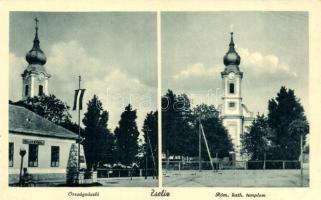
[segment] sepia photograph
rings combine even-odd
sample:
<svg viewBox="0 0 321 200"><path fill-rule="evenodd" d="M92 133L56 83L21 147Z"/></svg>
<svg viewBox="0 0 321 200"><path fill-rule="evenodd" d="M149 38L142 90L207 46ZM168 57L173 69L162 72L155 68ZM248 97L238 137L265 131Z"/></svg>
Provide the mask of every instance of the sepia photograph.
<svg viewBox="0 0 321 200"><path fill-rule="evenodd" d="M0 92L0 200L80 199L113 200L144 200L148 199L185 200L223 200L234 199L285 200L318 199L321 195L321 129L319 125L321 120L321 0L286 0L278 1L250 0L188 0L153 1L147 0L87 0L68 1L29 0L28 3L18 0L0 0Z"/></svg>
<svg viewBox="0 0 321 200"><path fill-rule="evenodd" d="M158 187L158 129L157 94L157 31L156 12L10 12L9 43L9 108L8 165L9 187L88 187L92 186L115 187Z"/></svg>
<svg viewBox="0 0 321 200"><path fill-rule="evenodd" d="M309 77L309 26L308 12L238 12L230 11L228 12L161 12L162 54L162 155L163 185L167 187L309 187Z"/></svg>

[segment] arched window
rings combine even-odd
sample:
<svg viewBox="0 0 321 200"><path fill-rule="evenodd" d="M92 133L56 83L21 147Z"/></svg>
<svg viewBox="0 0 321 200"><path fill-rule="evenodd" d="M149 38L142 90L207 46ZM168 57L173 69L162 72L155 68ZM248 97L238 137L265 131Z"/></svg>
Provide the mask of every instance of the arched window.
<svg viewBox="0 0 321 200"><path fill-rule="evenodd" d="M41 85L39 85L39 90L38 95L41 96L43 95L43 86Z"/></svg>
<svg viewBox="0 0 321 200"><path fill-rule="evenodd" d="M25 96L28 96L29 92L29 85L25 85Z"/></svg>
<svg viewBox="0 0 321 200"><path fill-rule="evenodd" d="M234 94L235 90L234 83L230 83L229 86L229 92L230 94Z"/></svg>

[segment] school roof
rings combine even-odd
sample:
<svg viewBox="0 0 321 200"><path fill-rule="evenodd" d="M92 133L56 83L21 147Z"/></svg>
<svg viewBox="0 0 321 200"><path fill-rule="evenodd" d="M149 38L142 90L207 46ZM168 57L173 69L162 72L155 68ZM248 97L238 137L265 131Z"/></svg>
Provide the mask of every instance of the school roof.
<svg viewBox="0 0 321 200"><path fill-rule="evenodd" d="M78 135L60 126L55 124L39 115L23 107L9 104L9 133L17 133L21 134L48 137L60 138L69 139L77 139Z"/></svg>

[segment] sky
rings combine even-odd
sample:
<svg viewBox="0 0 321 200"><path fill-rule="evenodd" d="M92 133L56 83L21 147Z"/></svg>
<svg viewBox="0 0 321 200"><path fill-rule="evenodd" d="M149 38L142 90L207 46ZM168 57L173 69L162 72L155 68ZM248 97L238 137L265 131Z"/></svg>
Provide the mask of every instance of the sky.
<svg viewBox="0 0 321 200"><path fill-rule="evenodd" d="M222 85L220 72L224 70L223 57L228 50L230 39L230 32L234 31L234 41L236 45L236 50L241 57L240 71L243 71L242 90L243 102L254 114L261 113L267 114L268 104L269 99L274 98L282 86L293 89L308 115L309 111L308 104L309 99L308 92L308 73L309 65L308 60L309 56L308 13L304 12L244 12L163 12L161 17L162 23L161 41L162 49L162 94L164 95L169 88L178 94L185 93L192 99L193 106L202 103L211 104L217 106L221 103Z"/></svg>
<svg viewBox="0 0 321 200"><path fill-rule="evenodd" d="M68 104L72 105L74 91L78 86L78 75L82 76L82 86L87 89L83 102L87 102L96 94L102 102L104 109L109 112L109 118L108 127L113 131L118 124L120 115L128 103L132 104L138 115L137 124L141 130L146 113L157 108L157 25L155 12L104 12L96 13L86 12L82 13L10 12L10 72L9 95L11 100L16 101L21 99L22 87L22 80L20 75L27 66L25 55L31 48L34 36L35 16L39 19L39 31L40 45L47 57L46 69L51 76L49 84L49 92ZM227 51L230 38L230 31L234 31L234 40L237 52L241 55L240 69L244 72L242 87L243 102L254 113L267 113L268 100L275 97L281 86L293 89L303 105L307 115L309 98L308 91L308 47L308 13L304 12L161 12L161 62L162 94L166 93L167 89L171 89L176 93L185 93L191 97L194 106L201 103L213 104L217 107L221 102L222 86L220 72L224 70L223 57ZM76 113L72 110L73 121L77 119Z"/></svg>
<svg viewBox="0 0 321 200"><path fill-rule="evenodd" d="M148 112L156 110L157 104L157 34L156 13L150 12L110 12L92 13L88 12L80 13L52 13L10 12L10 73L9 94L10 100L16 101L21 100L22 90L22 81L21 74L28 64L25 59L25 55L32 47L35 31L34 17L39 17L39 33L40 45L47 57L46 70L52 76L49 81L49 93L54 95L72 107L74 90L78 88L78 75L82 75L82 88L86 89L83 103L87 103L95 93L103 103L103 108L109 112L109 118L108 127L113 131L118 124L121 114L124 110L125 106L131 103L134 109L137 109L137 121L138 129L141 130L145 116ZM71 111L74 122L78 119L75 111ZM82 114L88 109L85 104Z"/></svg>

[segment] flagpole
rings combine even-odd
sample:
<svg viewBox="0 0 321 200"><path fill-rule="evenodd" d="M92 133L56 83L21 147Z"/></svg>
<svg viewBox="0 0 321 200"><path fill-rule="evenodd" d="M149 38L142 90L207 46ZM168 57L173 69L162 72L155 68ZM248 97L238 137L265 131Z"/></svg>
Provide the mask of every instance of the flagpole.
<svg viewBox="0 0 321 200"><path fill-rule="evenodd" d="M80 106L78 103L78 166L77 164L78 168L78 174L80 171L80 130L81 132L80 125ZM79 92L81 88L81 77L79 74ZM78 175L79 177L79 174Z"/></svg>

